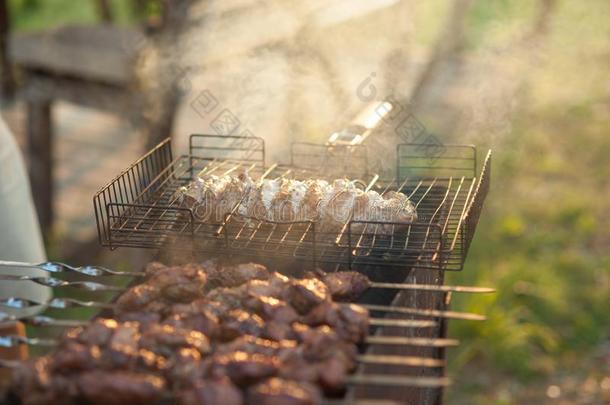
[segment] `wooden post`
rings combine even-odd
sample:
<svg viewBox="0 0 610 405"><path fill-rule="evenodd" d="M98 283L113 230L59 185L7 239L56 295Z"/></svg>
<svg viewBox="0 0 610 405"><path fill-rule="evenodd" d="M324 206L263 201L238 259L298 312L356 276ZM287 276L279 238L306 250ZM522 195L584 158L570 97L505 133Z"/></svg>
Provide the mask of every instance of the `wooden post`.
<svg viewBox="0 0 610 405"><path fill-rule="evenodd" d="M109 3L108 0L97 0L97 4L99 13L101 18L104 23L112 23L113 19L111 8Z"/></svg>
<svg viewBox="0 0 610 405"><path fill-rule="evenodd" d="M8 56L8 39L10 32L10 21L7 0L0 0L0 94L4 99L8 99L12 98L14 91L14 80L12 72L12 68Z"/></svg>
<svg viewBox="0 0 610 405"><path fill-rule="evenodd" d="M30 176L33 197L44 237L47 238L53 222L53 144L51 112L51 100L29 100L27 103L27 125L29 160Z"/></svg>
<svg viewBox="0 0 610 405"><path fill-rule="evenodd" d="M4 348L0 348L0 359L5 360L26 360L28 357L28 347L25 345L20 345L16 347ZM0 334L3 336L26 336L26 332L23 323L16 321L4 323L0 326ZM8 381L11 377L12 370L8 369L0 369L0 382Z"/></svg>

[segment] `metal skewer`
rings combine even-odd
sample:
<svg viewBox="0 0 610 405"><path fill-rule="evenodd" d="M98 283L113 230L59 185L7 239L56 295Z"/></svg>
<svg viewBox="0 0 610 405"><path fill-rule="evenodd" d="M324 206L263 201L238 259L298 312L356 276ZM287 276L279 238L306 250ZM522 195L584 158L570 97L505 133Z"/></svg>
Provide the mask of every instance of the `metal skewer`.
<svg viewBox="0 0 610 405"><path fill-rule="evenodd" d="M62 309L78 307L101 308L112 308L116 305L110 303L106 303L94 301L86 301L69 298L54 298L49 301L45 302L13 297L10 297L0 300L0 306L16 309L21 309L38 306L43 306L56 309Z"/></svg>
<svg viewBox="0 0 610 405"><path fill-rule="evenodd" d="M403 402L399 402L390 400L362 399L355 400L341 399L336 400L330 399L325 399L322 401L322 405L403 405Z"/></svg>
<svg viewBox="0 0 610 405"><path fill-rule="evenodd" d="M432 310L415 308L401 307L388 306L368 304L359 304L363 307L372 311L378 311L398 313L414 315L437 317L449 319L467 320L478 321L482 321L486 319L486 317L482 315L470 313L451 311Z"/></svg>
<svg viewBox="0 0 610 405"><path fill-rule="evenodd" d="M389 375L372 374L362 375L356 374L347 378L347 383L351 385L369 385L402 387L407 386L427 388L432 388L445 387L451 384L451 380L447 378L425 377L409 377Z"/></svg>
<svg viewBox="0 0 610 405"><path fill-rule="evenodd" d="M373 335L366 338L365 343L372 345L389 345L408 346L431 347L454 347L459 345L459 341L452 339L428 338L419 338L396 336L377 336Z"/></svg>
<svg viewBox="0 0 610 405"><path fill-rule="evenodd" d="M492 293L496 290L492 288L482 287L460 286L437 285L419 284L386 283L384 282L371 282L371 288L387 289L410 290L430 291L439 292L448 292L471 293Z"/></svg>
<svg viewBox="0 0 610 405"><path fill-rule="evenodd" d="M0 280L17 281L31 281L41 285L54 288L67 287L72 287L88 291L96 292L97 291L108 291L119 292L127 289L124 287L112 286L96 282L82 281L66 281L51 277L44 277L21 275L0 275Z"/></svg>
<svg viewBox="0 0 610 405"><path fill-rule="evenodd" d="M437 359L421 357L392 355L383 355L365 354L357 357L358 362L366 364L398 365L403 366L421 367L436 368L442 367L445 365L445 361Z"/></svg>
<svg viewBox="0 0 610 405"><path fill-rule="evenodd" d="M369 318L369 326L384 326L393 327L416 328L422 328L433 327L437 326L437 323L433 321L423 320L405 320L397 319L375 318Z"/></svg>
<svg viewBox="0 0 610 405"><path fill-rule="evenodd" d="M4 261L0 261L0 267L36 268L51 273L59 273L72 272L94 277L103 276L142 276L146 273L140 272L125 272L112 270L101 266L71 266L67 264L58 262L30 263L24 262Z"/></svg>
<svg viewBox="0 0 610 405"><path fill-rule="evenodd" d="M36 346L49 347L57 345L57 340L53 339L31 338L26 337L17 335L11 335L7 336L0 336L0 347L10 348L24 344L32 346Z"/></svg>
<svg viewBox="0 0 610 405"><path fill-rule="evenodd" d="M389 355L374 355L366 354L357 356L357 362L365 364L371 364L394 365L416 367L421 367L436 368L445 366L445 361L431 358L409 356ZM7 336L0 336L0 347L9 348L25 344L25 345L47 347L57 346L60 342L56 339L31 338L15 335L9 335Z"/></svg>
<svg viewBox="0 0 610 405"><path fill-rule="evenodd" d="M26 324L34 326L47 327L67 327L67 328L80 326L87 325L89 321L78 320L58 319L53 318L46 316L42 316L38 315L34 316L19 317L2 312L0 312L0 323L4 322L19 321Z"/></svg>

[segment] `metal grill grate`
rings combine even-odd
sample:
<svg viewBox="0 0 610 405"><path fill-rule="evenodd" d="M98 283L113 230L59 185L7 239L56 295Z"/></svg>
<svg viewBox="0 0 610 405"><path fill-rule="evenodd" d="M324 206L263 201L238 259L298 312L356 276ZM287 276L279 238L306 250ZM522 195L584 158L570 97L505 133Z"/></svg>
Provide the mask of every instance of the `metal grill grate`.
<svg viewBox="0 0 610 405"><path fill-rule="evenodd" d="M206 173L227 174L243 168L255 179L281 177L303 179L314 177L332 180L334 172L324 165L323 175L311 164L301 164L300 157L310 163L316 149L324 157L328 157L328 147L320 148L307 144L294 147L290 166L273 165L265 168L264 142L259 138L222 137L207 135L193 135L190 142L190 154L173 159L169 142L164 142L132 166L98 193L94 198L100 241L104 245L113 248L120 246L151 248L169 247L204 252L235 251L244 256L258 257L262 254L285 258L295 258L320 263L389 266L416 265L423 268L454 270L462 270L466 252L472 238L489 185L490 153L486 158L480 179L474 176L476 169L476 149L471 146L446 146L447 153L436 159L413 154L421 145L399 145L397 149L397 178L390 181L367 175L366 170L352 173L360 178L364 188L380 192L399 191L408 195L418 211L418 222L407 224L367 221L351 221L348 216L342 229L329 231L310 221L280 222L243 217L233 212L215 221L200 221L192 210L180 206L175 196L177 190L191 181L195 175L205 168ZM354 149L355 158L366 156L360 146ZM458 175L446 176L446 171L454 171ZM302 151L303 145L310 149L307 153ZM342 150L342 160L348 151Z"/></svg>

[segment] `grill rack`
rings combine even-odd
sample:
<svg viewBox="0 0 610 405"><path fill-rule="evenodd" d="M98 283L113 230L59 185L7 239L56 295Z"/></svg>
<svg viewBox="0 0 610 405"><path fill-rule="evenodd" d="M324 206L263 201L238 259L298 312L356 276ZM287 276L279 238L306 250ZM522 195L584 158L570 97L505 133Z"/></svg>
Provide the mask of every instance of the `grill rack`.
<svg viewBox="0 0 610 405"><path fill-rule="evenodd" d="M427 157L425 147L419 144L402 144L397 146L396 173L394 179L387 180L369 174L366 150L361 146L340 147L303 143L293 144L290 164L266 166L264 140L255 137L192 135L189 142L189 154L174 158L169 140L164 141L128 168L95 195L94 205L100 243L113 249L120 246L158 249L170 247L177 250L189 250L202 253L237 252L243 256L257 257L261 254L328 264L367 265L390 267L409 265L432 269L461 270L489 188L491 152L487 154L479 177L477 177L477 155L475 146L457 145L444 145L444 155L435 158ZM329 178L345 169L346 156L354 155L354 162L362 162L361 171L351 170L350 175L360 178L367 188L381 192L400 191L410 196L418 212L418 221L408 224L347 220L341 232L321 230L311 221L273 221L242 217L234 212L212 221L200 221L192 209L181 207L175 195L179 188L186 185L202 170L223 174L245 169L252 177ZM392 229L386 236L379 229ZM327 161L320 172L319 161ZM334 161L328 156L341 156ZM334 171L330 165L337 163Z"/></svg>
<svg viewBox="0 0 610 405"><path fill-rule="evenodd" d="M345 398L335 400L346 404L358 403L374 398L394 399L403 403L404 398L409 398L409 403L440 403L444 387L451 382L445 376L445 352L448 347L455 346L458 342L445 338L448 319L479 320L485 319L474 314L460 314L465 316L454 317L455 313L448 312L453 291L479 293L492 292L488 289L438 285L438 276L427 269L418 274L420 269L402 269L398 278L408 290L396 292L388 290L384 293L373 286L372 294L365 293L357 302L370 307L372 320L378 320L370 335L359 359L360 366L348 379L348 388ZM33 328L62 328L78 326L86 322L73 320L71 308L80 307L82 302L74 306L59 305L55 310L55 318L40 316L21 319ZM79 268L55 263L52 273L93 277L99 285L113 285L109 278L127 276L120 272L94 272L80 273ZM55 340L46 338L26 338L14 336L1 336L0 341L1 346L23 344L45 348L55 347ZM128 285L133 286L143 282L144 273L137 273ZM390 311L373 306L381 299L392 306ZM84 305L111 309L112 305L85 301ZM414 291L412 282L416 280L429 284L419 286ZM45 264L27 264L23 266L50 268ZM110 315L107 309L103 309L97 316L106 317ZM67 285L57 285L57 289L72 288ZM281 269L282 272L292 275L290 269ZM0 367L11 366L3 363Z"/></svg>

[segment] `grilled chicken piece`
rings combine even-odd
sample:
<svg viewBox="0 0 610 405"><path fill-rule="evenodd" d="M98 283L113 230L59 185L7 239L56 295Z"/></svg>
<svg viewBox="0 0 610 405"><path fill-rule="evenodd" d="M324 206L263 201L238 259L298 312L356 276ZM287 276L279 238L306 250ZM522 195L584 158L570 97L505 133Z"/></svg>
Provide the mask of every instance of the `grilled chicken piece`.
<svg viewBox="0 0 610 405"><path fill-rule="evenodd" d="M189 302L202 295L207 279L204 266L196 264L186 264L188 265L162 268L155 271L147 281L146 284L156 287L160 292L163 297L173 302Z"/></svg>
<svg viewBox="0 0 610 405"><path fill-rule="evenodd" d="M161 295L161 291L157 286L144 283L131 288L126 291L118 298L116 303L118 312L129 312L141 310L151 303L159 299Z"/></svg>
<svg viewBox="0 0 610 405"><path fill-rule="evenodd" d="M74 403L78 393L76 385L72 379L50 372L50 366L52 362L50 356L45 356L30 362L25 362L13 371L10 392L11 396L16 397L16 403L20 403L23 405L46 405L65 404L70 405Z"/></svg>
<svg viewBox="0 0 610 405"><path fill-rule="evenodd" d="M244 335L228 343L220 345L216 348L216 354L225 354L237 351L249 353L257 353L269 356L278 355L280 352L288 350L294 350L298 342L291 340L274 341L250 335Z"/></svg>
<svg viewBox="0 0 610 405"><path fill-rule="evenodd" d="M62 346L61 349L54 353L52 359L50 366L50 370L54 372L64 373L77 372L94 369L100 365L101 352L99 346L87 346L74 342L68 342Z"/></svg>
<svg viewBox="0 0 610 405"><path fill-rule="evenodd" d="M145 273L146 277L150 278L151 277L157 272L166 268L167 268L167 266L160 262L154 261L149 263L145 266Z"/></svg>
<svg viewBox="0 0 610 405"><path fill-rule="evenodd" d="M356 358L358 351L355 344L347 342L339 336L340 335L328 326L321 326L316 328L307 328L307 330L301 332L302 344L301 348L303 357L310 362L321 362L331 358L339 358L345 365L347 370L351 370L355 368L356 364Z"/></svg>
<svg viewBox="0 0 610 405"><path fill-rule="evenodd" d="M192 388L181 392L179 396L178 405L206 405L210 404L235 405L243 405L244 401L241 391L227 378L223 378L215 380L201 380Z"/></svg>
<svg viewBox="0 0 610 405"><path fill-rule="evenodd" d="M247 294L253 296L268 296L276 298L283 298L286 293L286 291L290 284L290 279L282 274L275 272L270 274L268 279L264 280L252 280L246 283L244 288L245 288Z"/></svg>
<svg viewBox="0 0 610 405"><path fill-rule="evenodd" d="M299 316L292 306L285 302L269 296L252 296L244 299L244 307L260 315L264 320L272 320L276 322L290 324L298 319Z"/></svg>
<svg viewBox="0 0 610 405"><path fill-rule="evenodd" d="M312 326L327 325L333 328L340 337L356 344L363 342L368 333L369 321L369 314L367 309L355 304L341 304L327 301L312 309L303 319L304 323Z"/></svg>
<svg viewBox="0 0 610 405"><path fill-rule="evenodd" d="M153 403L159 400L163 393L165 387L165 383L163 379L159 377L151 375L126 372L115 372L91 371L77 376L77 384L80 392L87 402L94 405L120 405L127 404L140 405L145 405Z"/></svg>
<svg viewBox="0 0 610 405"><path fill-rule="evenodd" d="M287 301L302 315L306 314L315 307L324 302L328 301L330 297L328 289L322 281L314 278L306 279L294 280L291 284L287 292Z"/></svg>
<svg viewBox="0 0 610 405"><path fill-rule="evenodd" d="M265 323L265 328L262 336L268 339L276 341L289 340L296 340L297 336L294 332L292 324L270 320Z"/></svg>
<svg viewBox="0 0 610 405"><path fill-rule="evenodd" d="M367 276L355 271L342 271L338 272L324 274L321 279L327 287L333 299L337 301L344 301L352 302L357 300L366 290L370 288L371 283Z"/></svg>
<svg viewBox="0 0 610 405"><path fill-rule="evenodd" d="M183 329L190 329L201 332L210 338L215 338L220 332L220 326L218 317L214 314L206 309L202 309L196 312L185 311L181 314L172 315L162 323Z"/></svg>
<svg viewBox="0 0 610 405"><path fill-rule="evenodd" d="M274 356L269 356L258 353L249 353L241 351L236 351L231 353L218 355L214 356L210 364L209 373L212 378L219 378L225 376L229 377L234 383L240 386L250 385L266 378L276 375L280 366L278 358Z"/></svg>
<svg viewBox="0 0 610 405"><path fill-rule="evenodd" d="M241 308L242 304L243 292L243 286L241 287L233 288L223 287L217 288L209 292L206 297L208 301L214 302L218 305L222 305L222 312L225 313L231 310Z"/></svg>
<svg viewBox="0 0 610 405"><path fill-rule="evenodd" d="M210 346L208 338L202 333L194 330L176 328L170 325L153 325L142 334L140 341L140 347L151 351L162 356L169 357L179 348L193 348L198 350L202 354L207 354L210 350Z"/></svg>
<svg viewBox="0 0 610 405"><path fill-rule="evenodd" d="M228 341L235 339L242 335L247 334L257 336L261 336L265 326L263 319L259 316L240 309L236 309L231 311L221 318L221 329L220 334L221 340Z"/></svg>
<svg viewBox="0 0 610 405"><path fill-rule="evenodd" d="M76 339L77 341L86 345L94 345L101 346L106 345L114 333L118 325L117 321L113 319L96 319L93 323L87 326L72 330L66 333L66 338L71 339Z"/></svg>
<svg viewBox="0 0 610 405"><path fill-rule="evenodd" d="M141 310L136 312L123 312L116 315L116 320L120 322L136 322L144 326L160 323L162 317L160 313L158 313L162 311L155 311L153 312Z"/></svg>
<svg viewBox="0 0 610 405"><path fill-rule="evenodd" d="M253 263L247 263L234 266L218 266L208 268L208 274L210 285L213 287L237 287L251 280L265 280L269 278L269 273L265 266Z"/></svg>
<svg viewBox="0 0 610 405"><path fill-rule="evenodd" d="M315 405L320 403L321 399L319 391L313 385L277 378L273 378L267 380L248 389L247 396L247 402L252 404L263 405Z"/></svg>
<svg viewBox="0 0 610 405"><path fill-rule="evenodd" d="M203 377L205 370L202 360L202 356L199 351L193 348L181 348L174 353L168 360L166 365L163 370L163 375L170 381L173 388L178 389L184 387L192 387L199 379Z"/></svg>

